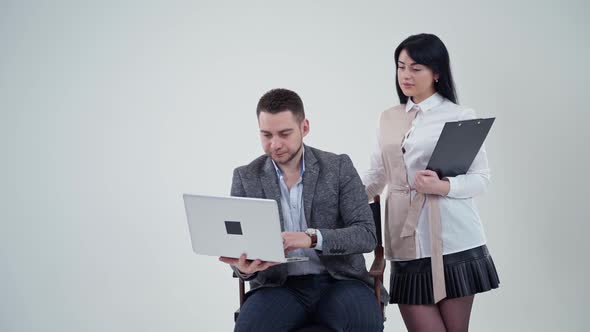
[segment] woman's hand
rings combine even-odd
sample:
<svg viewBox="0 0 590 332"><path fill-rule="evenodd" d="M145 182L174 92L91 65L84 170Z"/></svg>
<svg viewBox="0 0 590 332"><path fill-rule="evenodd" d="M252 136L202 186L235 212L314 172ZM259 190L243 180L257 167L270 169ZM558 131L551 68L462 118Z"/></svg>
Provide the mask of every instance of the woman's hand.
<svg viewBox="0 0 590 332"><path fill-rule="evenodd" d="M442 196L446 196L449 192L450 188L450 185L447 179L441 180L439 179L437 173L429 170L421 170L416 173L414 184L414 187L417 192L425 194L433 194Z"/></svg>

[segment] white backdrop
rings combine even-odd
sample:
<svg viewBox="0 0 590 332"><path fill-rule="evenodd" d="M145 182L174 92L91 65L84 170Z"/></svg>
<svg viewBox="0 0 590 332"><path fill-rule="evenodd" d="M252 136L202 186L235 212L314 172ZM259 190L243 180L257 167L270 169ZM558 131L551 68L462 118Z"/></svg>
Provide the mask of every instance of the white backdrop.
<svg viewBox="0 0 590 332"><path fill-rule="evenodd" d="M479 115L498 117L487 141L493 183L478 203L501 279L501 289L476 297L471 326L473 331L585 331L588 259L586 198L588 154L587 99L582 96L589 78L589 4L584 1L435 1L348 3L341 1L258 2L254 1L140 1L134 2L0 1L0 331L230 331L233 327L232 313L237 307L237 286L228 268L213 258L192 254L181 193L228 194L232 169L261 155L254 107L259 97L270 88L283 87L297 91L304 101L311 128L308 145L350 155L360 173L367 168L379 112L396 104L393 50L409 34L429 32L439 35L449 49L461 104L475 108ZM395 306L387 307L386 332L403 330L403 323Z"/></svg>

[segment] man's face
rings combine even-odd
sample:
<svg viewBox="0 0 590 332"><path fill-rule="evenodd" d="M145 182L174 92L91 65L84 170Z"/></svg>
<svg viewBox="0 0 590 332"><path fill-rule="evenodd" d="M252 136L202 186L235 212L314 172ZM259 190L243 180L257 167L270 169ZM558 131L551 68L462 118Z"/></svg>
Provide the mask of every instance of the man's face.
<svg viewBox="0 0 590 332"><path fill-rule="evenodd" d="M307 118L299 123L291 111L283 111L275 114L264 112L260 112L258 119L262 146L265 153L275 161L278 165L287 165L299 155L303 145L303 139L309 131L309 123Z"/></svg>

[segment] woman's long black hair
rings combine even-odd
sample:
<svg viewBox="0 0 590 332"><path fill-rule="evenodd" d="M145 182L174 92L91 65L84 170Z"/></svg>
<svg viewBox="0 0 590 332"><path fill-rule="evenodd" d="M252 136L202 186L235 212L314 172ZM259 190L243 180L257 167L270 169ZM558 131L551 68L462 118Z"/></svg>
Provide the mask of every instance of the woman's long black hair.
<svg viewBox="0 0 590 332"><path fill-rule="evenodd" d="M450 60L448 52L444 44L436 35L423 33L411 36L405 39L396 49L394 54L397 69L400 52L405 49L409 56L418 64L424 65L428 67L436 74L438 74L438 82L434 84L435 90L444 97L457 105L458 101L450 67ZM396 87L398 96L401 104L407 103L408 97L403 94L399 84L397 70L396 71Z"/></svg>

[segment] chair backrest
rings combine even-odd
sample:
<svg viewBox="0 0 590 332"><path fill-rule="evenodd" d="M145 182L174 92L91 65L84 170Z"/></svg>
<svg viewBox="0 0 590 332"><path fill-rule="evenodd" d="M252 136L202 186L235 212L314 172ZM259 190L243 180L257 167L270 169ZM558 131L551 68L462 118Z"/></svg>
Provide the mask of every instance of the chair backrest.
<svg viewBox="0 0 590 332"><path fill-rule="evenodd" d="M381 212L380 197L378 194L376 197L375 195L373 202L369 204L373 214L373 219L375 224L377 240L378 240L378 246L382 246L382 238L381 217Z"/></svg>

